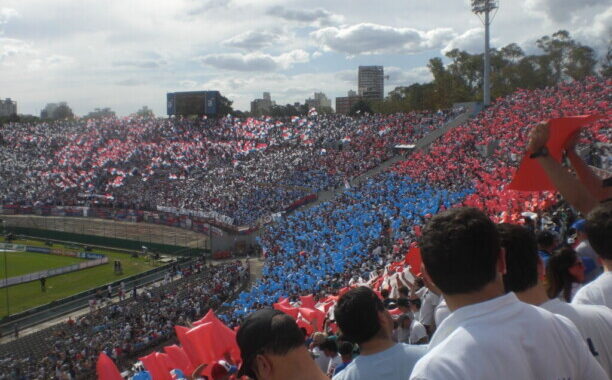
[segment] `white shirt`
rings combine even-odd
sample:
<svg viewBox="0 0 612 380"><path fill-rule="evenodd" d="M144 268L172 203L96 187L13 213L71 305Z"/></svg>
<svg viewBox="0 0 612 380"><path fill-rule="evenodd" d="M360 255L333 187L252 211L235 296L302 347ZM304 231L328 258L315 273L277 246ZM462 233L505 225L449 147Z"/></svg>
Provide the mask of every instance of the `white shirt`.
<svg viewBox="0 0 612 380"><path fill-rule="evenodd" d="M333 380L405 380L411 372L415 364L426 352L427 346L423 345L410 345L398 343L386 350L372 355L360 355L353 360L347 367L338 374L333 377Z"/></svg>
<svg viewBox="0 0 612 380"><path fill-rule="evenodd" d="M312 352L315 356L315 361L317 365L321 370L322 372L326 373L329 365L330 358L327 357L321 349L317 346L315 346L312 350Z"/></svg>
<svg viewBox="0 0 612 380"><path fill-rule="evenodd" d="M434 318L434 311L436 307L440 301L440 296L434 293L429 290L427 291L422 299L422 305L420 311L419 320L423 325L432 326L435 324Z"/></svg>
<svg viewBox="0 0 612 380"><path fill-rule="evenodd" d="M441 298L441 302L436 306L435 313L435 322L436 326L439 326L445 318L446 319L451 313L451 312L447 305L447 304L444 298Z"/></svg>
<svg viewBox="0 0 612 380"><path fill-rule="evenodd" d="M595 357L609 376L612 378L612 310L604 306L596 305L590 305L570 304L563 302L558 299L552 299L538 306L553 313L561 315L571 320L576 326L587 343L591 352Z"/></svg>
<svg viewBox="0 0 612 380"><path fill-rule="evenodd" d="M428 336L428 335L425 328L423 324L416 320L412 320L410 327L410 331L409 342L411 344L416 344L422 339Z"/></svg>
<svg viewBox="0 0 612 380"><path fill-rule="evenodd" d="M602 305L612 308L612 271L607 271L603 273L590 283L584 286L577 292L572 301L572 304L579 304Z"/></svg>
<svg viewBox="0 0 612 380"><path fill-rule="evenodd" d="M341 364L342 364L342 359L341 357L338 353L335 357L331 358L330 358L328 366L326 373L327 373L327 376L331 377L334 373L336 368Z"/></svg>
<svg viewBox="0 0 612 380"><path fill-rule="evenodd" d="M603 380L608 378L604 371L592 355L576 327L567 319L537 307L520 302L513 292L488 301L459 308L443 321L432 338L428 353L415 365L410 380L447 380L460 379L487 380L491 379L500 380L507 379L538 380L542 379Z"/></svg>

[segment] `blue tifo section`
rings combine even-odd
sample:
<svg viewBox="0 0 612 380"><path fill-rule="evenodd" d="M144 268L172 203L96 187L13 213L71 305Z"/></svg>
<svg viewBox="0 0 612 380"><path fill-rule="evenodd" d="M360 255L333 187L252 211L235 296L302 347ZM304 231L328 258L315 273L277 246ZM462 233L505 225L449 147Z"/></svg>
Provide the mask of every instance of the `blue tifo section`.
<svg viewBox="0 0 612 380"><path fill-rule="evenodd" d="M294 214L267 229L260 242L268 254L263 272L263 278L248 292L241 293L231 306L235 310L233 317L239 317L250 312L255 302L270 305L280 298L297 293L317 291L326 286L333 285L334 277L351 269L351 275L360 275L366 279L368 274L356 272L354 268L361 266L365 257L369 256L368 261L382 265L384 258L373 258L370 251L372 242L381 236L384 221L389 220L396 239L400 237L401 230L412 231L412 226L421 224L423 215L436 213L442 205L447 209L475 191L471 189L458 189L454 191L436 188L424 183L414 183L411 178L387 172L374 177L358 188L347 190L340 196L329 202L323 203L308 210ZM275 245L279 248L276 254L272 253ZM304 250L308 255L299 255Z"/></svg>

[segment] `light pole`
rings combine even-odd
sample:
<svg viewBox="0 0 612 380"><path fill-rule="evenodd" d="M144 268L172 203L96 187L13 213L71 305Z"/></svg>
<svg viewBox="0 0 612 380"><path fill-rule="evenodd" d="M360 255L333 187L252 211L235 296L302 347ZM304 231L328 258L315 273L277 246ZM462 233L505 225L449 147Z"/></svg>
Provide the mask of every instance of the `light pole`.
<svg viewBox="0 0 612 380"><path fill-rule="evenodd" d="M484 61L483 86L483 105L486 106L490 105L491 96L490 95L490 54L489 50L490 36L490 25L495 15L491 16L491 13L499 8L498 0L472 0L472 12L478 15L484 14L484 20L481 19L485 27L485 38Z"/></svg>

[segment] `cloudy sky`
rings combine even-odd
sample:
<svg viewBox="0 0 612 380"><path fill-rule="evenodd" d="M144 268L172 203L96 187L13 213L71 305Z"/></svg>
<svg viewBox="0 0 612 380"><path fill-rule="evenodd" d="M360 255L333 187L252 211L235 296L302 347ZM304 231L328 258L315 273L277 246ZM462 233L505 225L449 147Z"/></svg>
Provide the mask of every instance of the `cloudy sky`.
<svg viewBox="0 0 612 380"><path fill-rule="evenodd" d="M269 90L277 103L302 102L315 91L323 91L330 97L342 96L350 89L356 89L357 65L383 65L390 78L386 83L386 91L392 90L395 86L430 80L426 66L428 59L455 47L474 52L482 51L482 24L470 11L468 0L343 0L339 1L303 0L1 0L0 5L0 98L10 97L17 101L20 113L38 114L47 102L67 101L77 114L83 115L97 107L110 107L120 115L126 115L147 104L159 115L165 114L165 93L171 91L217 89L234 101L235 109L248 109L250 100ZM515 41L531 52L536 38L563 28L569 30L576 39L604 51L611 36L612 10L609 0L501 0L501 6L493 24L492 46L501 46Z"/></svg>

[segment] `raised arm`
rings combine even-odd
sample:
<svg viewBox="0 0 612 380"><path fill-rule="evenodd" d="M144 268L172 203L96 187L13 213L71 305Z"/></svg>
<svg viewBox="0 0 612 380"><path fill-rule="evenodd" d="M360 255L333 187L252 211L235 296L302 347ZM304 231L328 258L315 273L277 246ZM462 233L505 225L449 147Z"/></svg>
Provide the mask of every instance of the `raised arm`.
<svg viewBox="0 0 612 380"><path fill-rule="evenodd" d="M540 164L555 187L561 194L566 201L585 215L598 204L598 200L587 189L583 184L558 162L550 156L545 148L549 135L549 128L548 123L541 123L532 129L529 139L527 150L530 154L535 155L537 160Z"/></svg>

